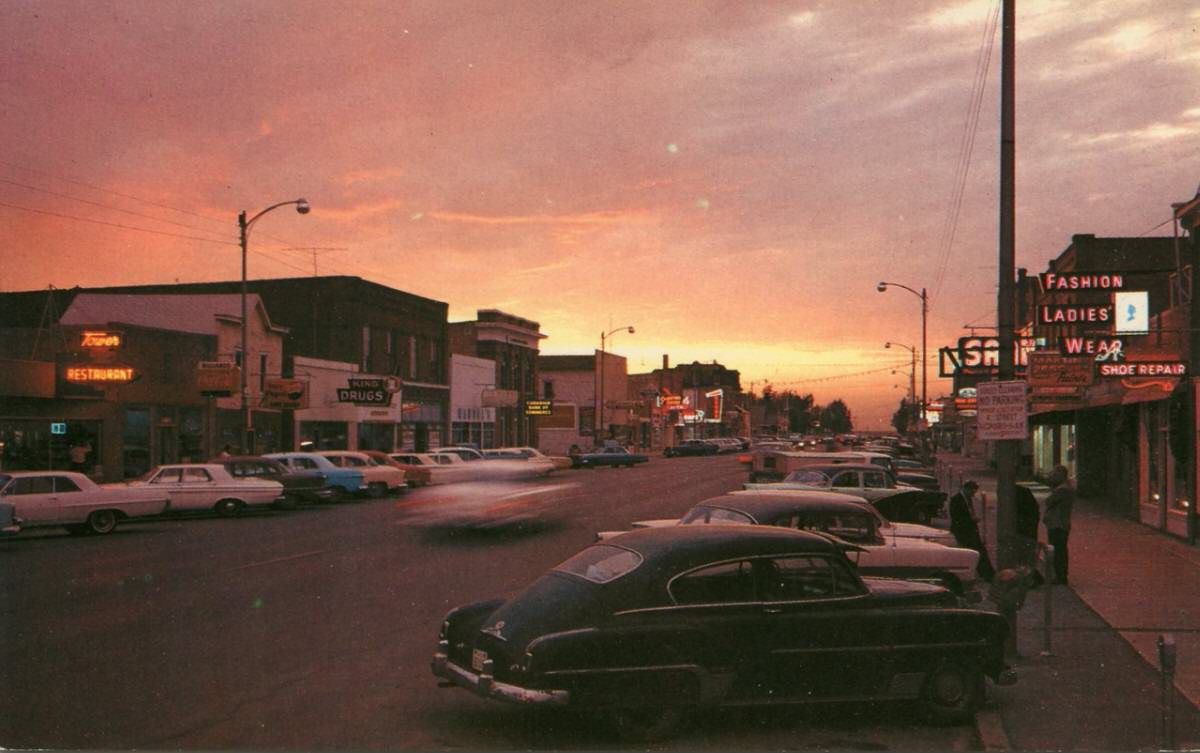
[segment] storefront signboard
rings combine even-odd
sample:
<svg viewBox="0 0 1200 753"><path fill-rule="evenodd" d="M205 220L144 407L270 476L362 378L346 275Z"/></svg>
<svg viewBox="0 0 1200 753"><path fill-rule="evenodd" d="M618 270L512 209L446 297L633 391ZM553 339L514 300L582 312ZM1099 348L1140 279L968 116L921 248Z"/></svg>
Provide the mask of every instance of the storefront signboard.
<svg viewBox="0 0 1200 753"><path fill-rule="evenodd" d="M977 414L978 438L985 440L1001 440L1024 439L1028 436L1027 413L1027 386L1024 380L984 382L977 386Z"/></svg>
<svg viewBox="0 0 1200 753"><path fill-rule="evenodd" d="M123 336L121 332L113 331L99 331L89 330L80 333L80 347L88 349L118 349L122 347L123 343Z"/></svg>
<svg viewBox="0 0 1200 753"><path fill-rule="evenodd" d="M1038 351L1030 354L1027 381L1035 396L1045 388L1059 386L1085 387L1093 383L1093 359L1065 356L1057 352L1045 351Z"/></svg>
<svg viewBox="0 0 1200 753"><path fill-rule="evenodd" d="M939 373L941 377L948 378L963 374L998 374L999 354L999 339L995 337L982 337L970 336L959 338L956 348L940 348ZM1044 338L1022 337L1016 341L1017 370L1020 374L1028 364L1028 355L1044 344Z"/></svg>
<svg viewBox="0 0 1200 753"><path fill-rule="evenodd" d="M394 394L388 390L386 380L382 378L349 378L347 381L348 387L340 387L336 389L337 401L343 403L351 403L358 406L390 406Z"/></svg>
<svg viewBox="0 0 1200 753"><path fill-rule="evenodd" d="M1100 376L1107 378L1149 377L1183 377L1186 373L1186 365L1179 362L1158 362L1145 361L1141 362L1107 363L1098 364L1097 369Z"/></svg>
<svg viewBox="0 0 1200 753"><path fill-rule="evenodd" d="M1065 336L1060 338L1060 354L1070 356L1092 356L1097 361L1118 361L1124 358L1123 348L1124 344L1122 338L1106 337L1073 337Z"/></svg>
<svg viewBox="0 0 1200 753"><path fill-rule="evenodd" d="M197 386L203 395L215 397L227 397L238 393L240 388L240 368L231 362L221 361L202 361L197 364L196 379Z"/></svg>
<svg viewBox="0 0 1200 753"><path fill-rule="evenodd" d="M266 379L262 401L262 407L285 410L300 410L309 407L309 397L308 382L296 379Z"/></svg>
<svg viewBox="0 0 1200 753"><path fill-rule="evenodd" d="M1106 273L1063 273L1048 272L1038 275L1044 292L1103 290L1118 290L1124 288L1124 276L1120 274Z"/></svg>
<svg viewBox="0 0 1200 753"><path fill-rule="evenodd" d="M1105 324L1113 321L1113 312L1112 303L1104 304L1043 304L1038 307L1038 320L1040 324Z"/></svg>
<svg viewBox="0 0 1200 753"><path fill-rule="evenodd" d="M1149 303L1147 290L1113 293L1113 302L1115 309L1115 318L1114 331L1118 333L1133 334L1146 334L1149 330Z"/></svg>
<svg viewBox="0 0 1200 753"><path fill-rule="evenodd" d="M134 381L138 375L133 367L112 365L107 366L74 365L65 367L65 378L67 382L79 384L103 385L118 384L124 384Z"/></svg>
<svg viewBox="0 0 1200 753"><path fill-rule="evenodd" d="M530 400L525 402L525 415L530 416L548 416L552 414L552 405L550 400Z"/></svg>
<svg viewBox="0 0 1200 753"><path fill-rule="evenodd" d="M51 422L50 427L50 435L65 435L67 432L67 426L66 422Z"/></svg>
<svg viewBox="0 0 1200 753"><path fill-rule="evenodd" d="M508 389L495 389L489 388L481 390L481 405L485 407L516 407L518 400L518 394L516 390Z"/></svg>

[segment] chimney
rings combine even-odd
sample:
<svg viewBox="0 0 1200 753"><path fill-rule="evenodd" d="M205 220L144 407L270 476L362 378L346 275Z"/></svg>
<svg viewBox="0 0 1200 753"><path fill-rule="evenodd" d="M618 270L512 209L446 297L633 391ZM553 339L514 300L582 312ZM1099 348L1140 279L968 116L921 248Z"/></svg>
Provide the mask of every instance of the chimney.
<svg viewBox="0 0 1200 753"><path fill-rule="evenodd" d="M669 358L668 354L663 354L662 359L662 369L665 371L669 370Z"/></svg>

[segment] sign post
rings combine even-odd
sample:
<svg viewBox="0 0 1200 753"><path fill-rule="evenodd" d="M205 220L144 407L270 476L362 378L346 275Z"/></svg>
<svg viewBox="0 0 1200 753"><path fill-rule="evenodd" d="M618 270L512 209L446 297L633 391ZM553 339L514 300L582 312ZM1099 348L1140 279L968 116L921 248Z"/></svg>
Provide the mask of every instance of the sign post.
<svg viewBox="0 0 1200 753"><path fill-rule="evenodd" d="M1003 440L1023 440L1028 436L1027 414L1027 383L1021 379L1012 381L997 381L980 383L977 387L976 399L978 434L979 439L996 441Z"/></svg>

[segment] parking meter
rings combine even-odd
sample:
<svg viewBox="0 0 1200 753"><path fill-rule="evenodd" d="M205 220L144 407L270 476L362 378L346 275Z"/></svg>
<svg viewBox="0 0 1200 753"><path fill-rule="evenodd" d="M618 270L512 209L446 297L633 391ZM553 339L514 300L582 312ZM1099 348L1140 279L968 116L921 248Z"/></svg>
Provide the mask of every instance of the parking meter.
<svg viewBox="0 0 1200 753"><path fill-rule="evenodd" d="M1158 657L1161 670L1165 673L1173 673L1176 666L1177 656L1176 643L1173 635L1168 634L1159 636L1157 641Z"/></svg>

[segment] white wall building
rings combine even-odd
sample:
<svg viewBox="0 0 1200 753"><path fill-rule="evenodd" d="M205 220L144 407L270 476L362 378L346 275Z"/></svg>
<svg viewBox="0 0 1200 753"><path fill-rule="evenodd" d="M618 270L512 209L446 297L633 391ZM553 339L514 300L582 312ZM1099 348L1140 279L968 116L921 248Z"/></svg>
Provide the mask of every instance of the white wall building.
<svg viewBox="0 0 1200 753"><path fill-rule="evenodd" d="M453 444L469 443L484 448L494 448L496 440L495 433L496 411L495 407L485 407L482 400L483 390L495 388L497 364L494 360L453 353L450 358L450 398L451 440Z"/></svg>

